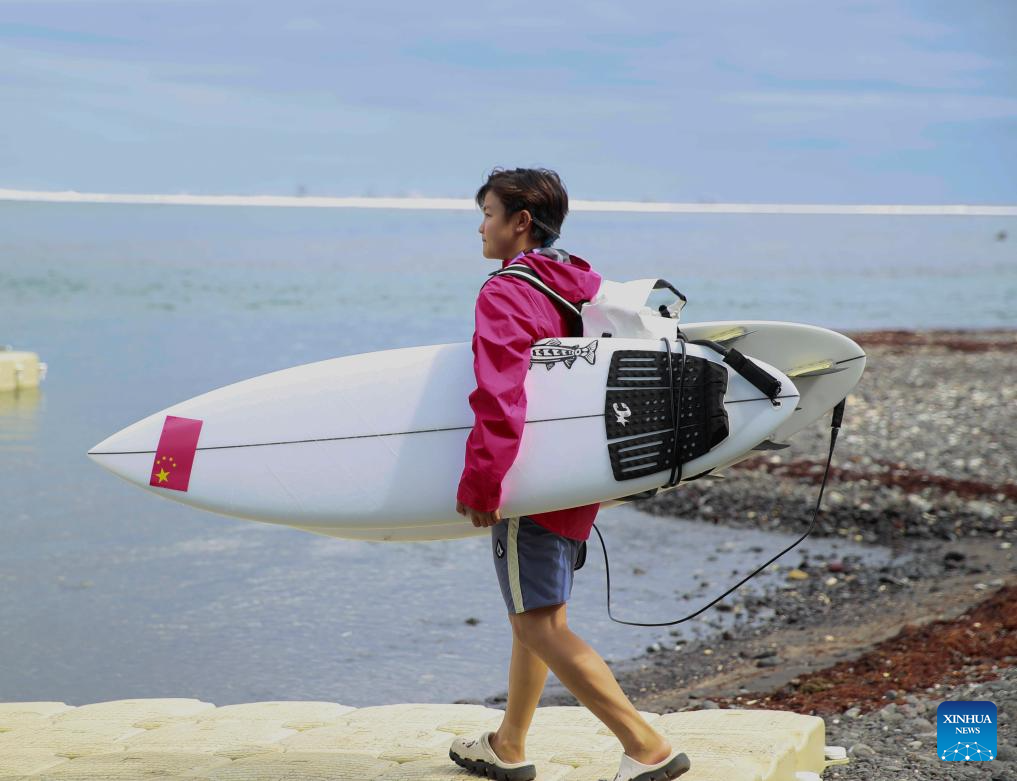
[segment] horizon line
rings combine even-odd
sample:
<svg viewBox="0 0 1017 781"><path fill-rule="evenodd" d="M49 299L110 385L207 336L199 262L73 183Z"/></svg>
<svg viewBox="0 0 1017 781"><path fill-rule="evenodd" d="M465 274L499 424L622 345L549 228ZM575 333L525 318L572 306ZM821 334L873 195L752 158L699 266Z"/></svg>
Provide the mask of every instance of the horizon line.
<svg viewBox="0 0 1017 781"><path fill-rule="evenodd" d="M22 190L0 188L0 201L55 203L94 203L119 204L316 208L356 208L471 211L477 208L473 198L453 198L410 196L389 197L375 196L342 197L336 196L220 195L114 193ZM1017 205L958 204L804 204L668 202L586 200L570 200L569 211L646 213L709 214L887 215L898 216L1017 216Z"/></svg>

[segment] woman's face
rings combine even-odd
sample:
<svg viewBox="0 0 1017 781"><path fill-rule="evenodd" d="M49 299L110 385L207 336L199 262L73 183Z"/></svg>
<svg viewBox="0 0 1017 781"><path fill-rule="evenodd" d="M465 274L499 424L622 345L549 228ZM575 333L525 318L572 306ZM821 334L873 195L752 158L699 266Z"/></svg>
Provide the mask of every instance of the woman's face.
<svg viewBox="0 0 1017 781"><path fill-rule="evenodd" d="M478 229L483 239L483 254L486 259L507 259L513 257L524 248L524 239L529 234L529 225L528 212L523 211L506 218L504 206L496 194L489 190L485 195L482 211L483 219Z"/></svg>

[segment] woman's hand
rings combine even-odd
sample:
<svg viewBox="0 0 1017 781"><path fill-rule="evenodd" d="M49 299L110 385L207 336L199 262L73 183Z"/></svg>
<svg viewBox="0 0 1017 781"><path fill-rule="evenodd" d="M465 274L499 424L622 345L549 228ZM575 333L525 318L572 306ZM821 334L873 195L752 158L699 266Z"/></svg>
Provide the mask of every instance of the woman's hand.
<svg viewBox="0 0 1017 781"><path fill-rule="evenodd" d="M456 512L467 517L472 521L473 525L479 528L488 527L495 525L501 521L500 508L490 512L483 512L467 506L457 499Z"/></svg>

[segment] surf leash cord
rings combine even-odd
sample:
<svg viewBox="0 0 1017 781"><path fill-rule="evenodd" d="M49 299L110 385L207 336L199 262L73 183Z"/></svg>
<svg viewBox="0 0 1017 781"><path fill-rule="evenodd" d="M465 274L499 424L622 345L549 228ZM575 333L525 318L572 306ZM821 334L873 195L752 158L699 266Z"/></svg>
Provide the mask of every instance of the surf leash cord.
<svg viewBox="0 0 1017 781"><path fill-rule="evenodd" d="M665 487L672 487L677 485L681 479L683 465L679 457L681 409L684 391L684 382L687 354L685 337L679 333L682 350L682 359L680 369L677 406L675 400L674 376L670 343L666 336L660 338L664 343L667 359L668 378L670 390L670 404L673 427L673 438L671 458L672 465L670 475Z"/></svg>
<svg viewBox="0 0 1017 781"><path fill-rule="evenodd" d="M698 616L726 597L764 569L805 540L814 528L818 517L839 430L841 425L846 404L846 397L835 406L832 413L830 447L817 501L809 527L799 539L767 561L726 591L698 610L684 617L669 622L651 623L631 622L615 618L611 610L609 566L605 543L600 531L594 523L593 528L597 533L600 540L604 557L607 588L607 608L609 617L615 622L627 625L652 627L659 626L670 626L688 621Z"/></svg>

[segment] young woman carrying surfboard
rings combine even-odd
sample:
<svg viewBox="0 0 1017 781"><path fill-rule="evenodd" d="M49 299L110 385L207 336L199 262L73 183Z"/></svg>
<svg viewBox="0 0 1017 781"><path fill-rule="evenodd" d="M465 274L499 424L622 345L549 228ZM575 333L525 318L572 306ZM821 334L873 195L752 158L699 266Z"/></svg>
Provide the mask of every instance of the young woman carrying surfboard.
<svg viewBox="0 0 1017 781"><path fill-rule="evenodd" d="M501 274L488 280L480 290L475 306L476 326L472 341L477 388L468 397L476 419L466 444L465 463L458 489L456 510L479 528L490 527L494 563L513 632L506 714L498 730L473 739L457 738L450 747L450 758L462 767L506 781L527 781L536 777L535 766L525 760L526 736L550 670L621 742L625 750L615 781L642 781L677 778L691 767L687 756L673 749L665 737L652 728L629 701L601 656L567 626L566 603L599 507L599 503L528 516L501 518L501 483L518 452L525 420L526 398L523 384L532 361L530 347L534 341L570 333L566 315L522 278ZM528 266L550 287L572 302L589 301L596 293L602 279L584 259L553 247L568 210L568 195L557 173L544 169L495 169L475 195L484 216L480 228L484 258Z"/></svg>

